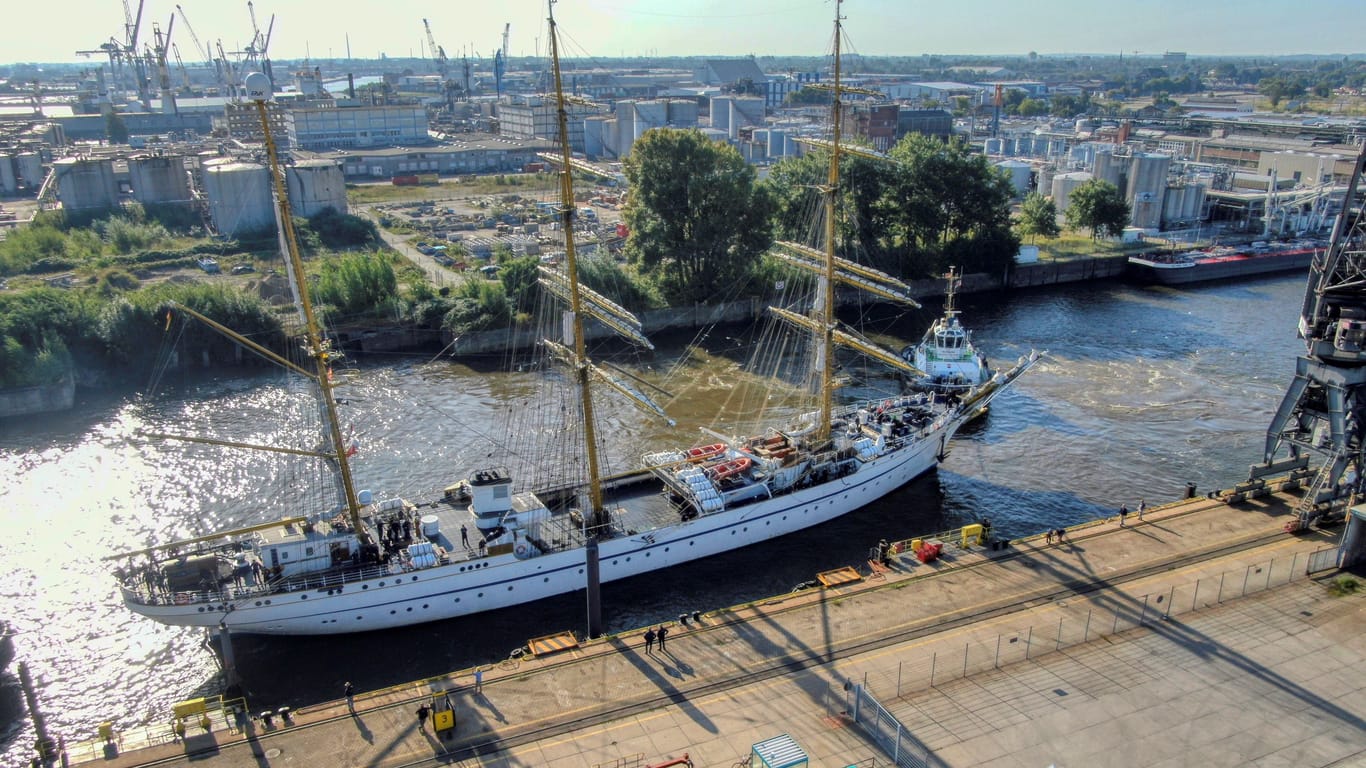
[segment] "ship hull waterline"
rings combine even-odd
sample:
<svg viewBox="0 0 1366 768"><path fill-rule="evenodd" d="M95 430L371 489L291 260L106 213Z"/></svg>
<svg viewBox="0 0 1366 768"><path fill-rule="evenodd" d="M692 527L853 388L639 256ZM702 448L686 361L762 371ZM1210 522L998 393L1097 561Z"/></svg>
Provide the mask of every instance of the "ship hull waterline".
<svg viewBox="0 0 1366 768"><path fill-rule="evenodd" d="M1141 282L1169 285L1175 285L1295 271L1308 268L1314 256L1313 250L1301 253L1183 264L1154 263L1130 261L1128 266L1135 279Z"/></svg>
<svg viewBox="0 0 1366 768"><path fill-rule="evenodd" d="M129 609L167 625L227 628L235 633L273 635L314 635L345 634L406 626L505 608L585 588L585 553L581 547L519 559L513 553L458 562L331 587L259 595L215 605L149 605L124 597ZM963 422L961 416L950 419L935 437L861 464L855 473L815 486L638 534L604 540L599 543L601 580L608 583L763 542L838 518L873 502L936 467L950 439Z"/></svg>

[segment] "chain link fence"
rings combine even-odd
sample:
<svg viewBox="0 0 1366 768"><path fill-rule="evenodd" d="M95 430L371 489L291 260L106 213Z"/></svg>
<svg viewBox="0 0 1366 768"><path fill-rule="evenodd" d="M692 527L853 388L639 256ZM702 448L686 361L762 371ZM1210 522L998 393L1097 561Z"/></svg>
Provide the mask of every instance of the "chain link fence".
<svg viewBox="0 0 1366 768"><path fill-rule="evenodd" d="M902 696L1094 640L1211 607L1297 581L1337 567L1340 547L1328 547L1307 554L1299 553L1290 558L1277 558L1143 595L1131 595L1116 589L1055 602L1064 614L1054 623L1034 623L989 639L968 640L959 648L943 647L899 660L894 670L863 673L861 682L845 685L846 713L900 766L907 768L931 768L942 764L874 697L874 690L886 698Z"/></svg>

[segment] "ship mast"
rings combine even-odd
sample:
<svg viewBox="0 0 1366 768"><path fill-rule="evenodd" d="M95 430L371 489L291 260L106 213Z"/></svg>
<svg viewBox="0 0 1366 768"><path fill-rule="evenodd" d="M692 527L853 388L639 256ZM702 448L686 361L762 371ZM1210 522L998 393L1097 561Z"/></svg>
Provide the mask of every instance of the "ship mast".
<svg viewBox="0 0 1366 768"><path fill-rule="evenodd" d="M578 278L573 223L575 212L572 175L573 168L568 129L568 115L562 81L558 50L558 33L553 14L554 0L548 0L549 41L557 110L558 135L561 157L560 189L561 219L565 240L565 262L573 341L573 368L581 403L587 464L589 504L594 528L602 528L608 524L603 498L594 425L593 407L590 383L591 370L587 359L583 317L583 297Z"/></svg>
<svg viewBox="0 0 1366 768"><path fill-rule="evenodd" d="M834 22L834 47L831 154L825 197L825 259L822 292L823 301L816 318L821 326L821 392L820 413L815 436L819 442L829 438L833 406L834 355L835 341L835 291L836 281L835 258L836 236L836 197L838 193L841 140L841 67L840 44L842 34L840 8L843 0L836 0L836 10Z"/></svg>
<svg viewBox="0 0 1366 768"><path fill-rule="evenodd" d="M287 260L305 322L306 349L314 364L313 378L319 390L329 435L344 491L347 509L353 528L362 541L368 543L369 539L360 517L360 507L354 487L329 374L330 351L324 342L310 299L293 223L285 179L272 133L266 103L273 93L268 77L261 73L254 73L247 78L247 94L255 103L262 126L277 206L277 214L284 237Z"/></svg>

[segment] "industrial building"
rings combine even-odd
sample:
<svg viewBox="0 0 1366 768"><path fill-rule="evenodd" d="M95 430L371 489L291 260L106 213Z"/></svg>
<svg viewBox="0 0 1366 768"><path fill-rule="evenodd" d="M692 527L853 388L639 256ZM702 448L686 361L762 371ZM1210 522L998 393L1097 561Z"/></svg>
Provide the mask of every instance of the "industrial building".
<svg viewBox="0 0 1366 768"><path fill-rule="evenodd" d="M422 144L432 143L426 109L417 105L395 106L323 107L298 107L285 111L285 125L291 147L307 150L316 150Z"/></svg>
<svg viewBox="0 0 1366 768"><path fill-rule="evenodd" d="M450 142L423 147L390 147L361 150L337 150L325 152L294 151L294 156L300 160L323 159L339 162L346 179L388 179L398 175L429 173L456 175L467 174L520 172L529 163L541 162L540 153L551 151L554 145L549 141L537 139L511 139L498 136L468 134Z"/></svg>
<svg viewBox="0 0 1366 768"><path fill-rule="evenodd" d="M519 139L555 139L558 135L558 114L555 104L540 96L517 96L500 101L496 106L500 135L508 138ZM584 131L584 121L587 117L605 113L604 107L574 103L566 104L569 139L572 150L576 152L585 152Z"/></svg>

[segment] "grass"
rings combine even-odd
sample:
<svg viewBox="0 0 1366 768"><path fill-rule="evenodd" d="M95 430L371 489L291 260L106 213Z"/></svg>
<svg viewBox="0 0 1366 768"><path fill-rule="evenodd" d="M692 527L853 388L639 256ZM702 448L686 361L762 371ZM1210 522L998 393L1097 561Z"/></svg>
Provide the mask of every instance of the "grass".
<svg viewBox="0 0 1366 768"><path fill-rule="evenodd" d="M1126 243L1106 239L1092 240L1088 234L1065 232L1057 238L1040 239L1032 243L1026 238L1023 245L1038 245L1040 258L1046 260L1059 260L1088 257L1098 255L1116 255L1133 252L1139 252L1151 249L1152 245L1146 242Z"/></svg>
<svg viewBox="0 0 1366 768"><path fill-rule="evenodd" d="M1328 589L1331 595L1338 597L1348 596L1356 593L1361 587L1361 582L1351 575L1341 575L1336 578L1328 585Z"/></svg>

